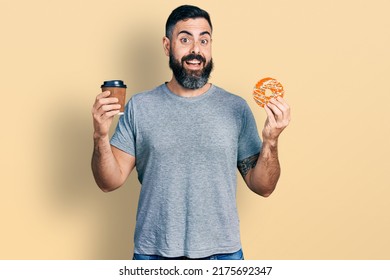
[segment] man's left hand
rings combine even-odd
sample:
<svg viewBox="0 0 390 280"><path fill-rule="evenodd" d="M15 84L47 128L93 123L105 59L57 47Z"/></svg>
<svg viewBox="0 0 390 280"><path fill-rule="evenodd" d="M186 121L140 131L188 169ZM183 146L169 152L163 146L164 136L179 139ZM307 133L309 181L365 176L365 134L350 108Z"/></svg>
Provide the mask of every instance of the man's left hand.
<svg viewBox="0 0 390 280"><path fill-rule="evenodd" d="M272 98L264 107L267 114L267 118L262 132L263 141L277 142L277 140L282 131L287 127L291 119L290 110L289 106L281 96L276 98Z"/></svg>

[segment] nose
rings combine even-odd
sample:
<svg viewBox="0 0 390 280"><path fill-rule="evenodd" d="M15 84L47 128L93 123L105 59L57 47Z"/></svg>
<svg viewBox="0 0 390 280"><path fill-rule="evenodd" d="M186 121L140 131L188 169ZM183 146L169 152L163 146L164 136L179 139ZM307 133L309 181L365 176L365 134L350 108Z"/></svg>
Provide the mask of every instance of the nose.
<svg viewBox="0 0 390 280"><path fill-rule="evenodd" d="M196 54L200 54L200 51L199 42L197 42L195 41L192 46L191 53Z"/></svg>

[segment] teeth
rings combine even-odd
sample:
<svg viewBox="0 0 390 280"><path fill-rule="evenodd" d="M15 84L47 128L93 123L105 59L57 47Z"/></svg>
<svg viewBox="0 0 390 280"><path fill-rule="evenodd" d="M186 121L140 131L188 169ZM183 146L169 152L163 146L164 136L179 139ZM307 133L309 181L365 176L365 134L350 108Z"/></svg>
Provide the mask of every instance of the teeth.
<svg viewBox="0 0 390 280"><path fill-rule="evenodd" d="M193 61L187 61L188 64L199 64L202 62L195 60L191 60Z"/></svg>

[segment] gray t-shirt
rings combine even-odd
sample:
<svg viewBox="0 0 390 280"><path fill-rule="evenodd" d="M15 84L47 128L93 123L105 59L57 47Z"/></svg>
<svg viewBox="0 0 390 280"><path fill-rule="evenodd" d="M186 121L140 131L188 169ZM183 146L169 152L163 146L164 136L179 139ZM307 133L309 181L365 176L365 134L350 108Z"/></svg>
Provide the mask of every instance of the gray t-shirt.
<svg viewBox="0 0 390 280"><path fill-rule="evenodd" d="M189 98L181 97L173 93L163 84L152 90L134 95L127 104L124 115L120 118L115 132L111 140L112 145L136 157L136 167L141 185L136 224L134 252L140 254L162 255L168 257L186 256L190 258L200 258L216 254L235 252L241 248L239 228L239 221L236 204L237 162L260 152L261 144L254 118L245 100L214 85L205 93L200 96Z"/></svg>

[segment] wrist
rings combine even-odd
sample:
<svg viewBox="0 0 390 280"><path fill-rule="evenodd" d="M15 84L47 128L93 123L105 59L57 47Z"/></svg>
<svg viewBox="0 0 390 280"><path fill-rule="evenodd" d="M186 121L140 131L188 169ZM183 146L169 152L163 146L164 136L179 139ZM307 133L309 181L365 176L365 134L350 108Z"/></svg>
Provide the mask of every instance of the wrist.
<svg viewBox="0 0 390 280"><path fill-rule="evenodd" d="M93 140L96 142L109 140L108 134L101 134L95 131L93 134Z"/></svg>
<svg viewBox="0 0 390 280"><path fill-rule="evenodd" d="M268 146L272 148L273 148L277 147L278 143L278 139L277 138L273 139L267 138L263 138L263 146Z"/></svg>

